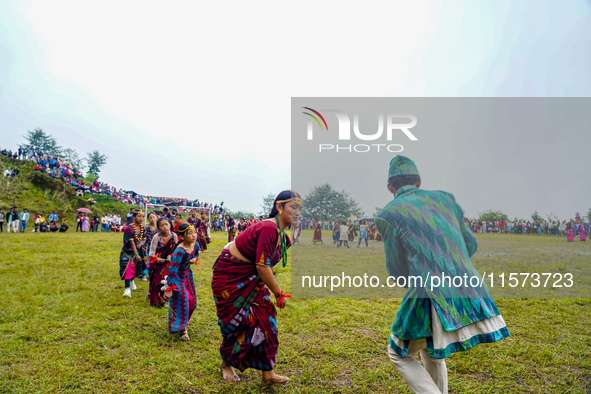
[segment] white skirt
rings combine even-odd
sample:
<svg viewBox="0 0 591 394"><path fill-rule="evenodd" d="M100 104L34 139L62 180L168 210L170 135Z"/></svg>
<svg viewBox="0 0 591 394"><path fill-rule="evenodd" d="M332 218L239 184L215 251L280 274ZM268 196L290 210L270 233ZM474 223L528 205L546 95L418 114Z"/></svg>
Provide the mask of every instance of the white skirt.
<svg viewBox="0 0 591 394"><path fill-rule="evenodd" d="M453 331L445 331L438 314L431 302L431 314L432 336L425 338L426 346L430 356L437 359L446 358L451 354L460 351L465 351L481 343L492 343L507 337L510 335L502 316L498 315L478 322L473 323ZM409 349L410 340L401 340L392 333L389 341L390 345L394 351L402 357L406 357Z"/></svg>

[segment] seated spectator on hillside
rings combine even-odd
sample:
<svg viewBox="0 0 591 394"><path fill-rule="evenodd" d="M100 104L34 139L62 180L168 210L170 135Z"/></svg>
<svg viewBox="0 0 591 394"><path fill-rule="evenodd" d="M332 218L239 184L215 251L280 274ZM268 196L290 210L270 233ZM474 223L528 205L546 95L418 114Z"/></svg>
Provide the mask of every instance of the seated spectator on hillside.
<svg viewBox="0 0 591 394"><path fill-rule="evenodd" d="M6 176L7 178L12 176L12 171L10 169L6 169L3 174L4 174L5 178Z"/></svg>
<svg viewBox="0 0 591 394"><path fill-rule="evenodd" d="M41 222L39 226L40 228L40 232L47 232L48 230L47 223L48 222L44 221L42 222Z"/></svg>
<svg viewBox="0 0 591 394"><path fill-rule="evenodd" d="M49 228L50 232L57 232L58 230L58 228L57 223L52 221Z"/></svg>
<svg viewBox="0 0 591 394"><path fill-rule="evenodd" d="M65 220L64 220L59 229L59 232L66 232L68 230L69 226L67 225Z"/></svg>

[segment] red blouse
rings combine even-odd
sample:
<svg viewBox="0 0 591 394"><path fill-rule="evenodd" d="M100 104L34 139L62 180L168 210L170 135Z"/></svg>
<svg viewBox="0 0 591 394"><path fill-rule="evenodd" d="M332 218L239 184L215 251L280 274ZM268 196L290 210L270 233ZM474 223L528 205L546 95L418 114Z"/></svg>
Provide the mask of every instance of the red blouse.
<svg viewBox="0 0 591 394"><path fill-rule="evenodd" d="M239 252L247 259L257 264L271 267L276 265L280 261L282 256L278 239L279 234L275 221L264 220L249 227L241 233L234 241ZM291 246L290 238L286 235L287 248Z"/></svg>

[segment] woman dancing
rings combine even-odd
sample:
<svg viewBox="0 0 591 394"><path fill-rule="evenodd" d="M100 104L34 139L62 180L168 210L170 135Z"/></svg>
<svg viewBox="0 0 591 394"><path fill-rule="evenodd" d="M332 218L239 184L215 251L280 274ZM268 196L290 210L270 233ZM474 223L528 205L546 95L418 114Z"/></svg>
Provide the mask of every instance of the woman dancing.
<svg viewBox="0 0 591 394"><path fill-rule="evenodd" d="M291 241L284 231L293 222L298 220L301 207L301 197L296 193L288 190L280 193L276 198L268 219L251 226L225 247L213 267L212 290L217 309L218 321L223 339L220 350L222 360L220 368L223 379L234 382L240 381L233 368L243 371L247 368L254 368L262 371L263 385L282 384L289 382L289 378L277 375L274 371L278 346L277 312L271 301L269 289L274 295L277 306L281 308L286 304L286 296L276 281L272 268L281 261L284 267L287 263L287 251Z"/></svg>

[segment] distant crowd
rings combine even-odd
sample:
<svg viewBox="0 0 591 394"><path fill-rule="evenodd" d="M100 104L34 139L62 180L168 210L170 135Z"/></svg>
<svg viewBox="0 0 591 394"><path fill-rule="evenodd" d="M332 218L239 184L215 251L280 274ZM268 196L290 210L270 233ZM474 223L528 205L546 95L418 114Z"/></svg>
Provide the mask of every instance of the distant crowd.
<svg viewBox="0 0 591 394"><path fill-rule="evenodd" d="M15 233L19 232L24 233L29 225L30 215L26 208L20 213L15 206L5 212L0 208L0 232L4 232L4 225L6 222L6 227L7 233ZM66 232L69 227L64 219L60 225L58 216L56 212L52 212L47 219L42 214L36 214L33 219L34 227L33 232Z"/></svg>
<svg viewBox="0 0 591 394"><path fill-rule="evenodd" d="M146 204L165 204L199 208L202 210L207 210L212 213L221 211L223 215L223 202L219 205L215 205L197 200L190 200L186 198L155 196L142 195L134 191L117 188L106 183L95 180L90 183L84 180L82 172L76 168L66 159L62 157L44 154L43 152L30 149L19 146L17 150L13 151L5 149L0 150L1 155L15 159L34 162L36 171L42 172L54 179L58 179L75 188L77 196L84 196L85 194L98 195L106 195L115 198L123 203L138 206L143 206ZM7 169L3 172L5 177L15 177L20 173L19 169ZM94 204L94 199L89 201Z"/></svg>
<svg viewBox="0 0 591 394"><path fill-rule="evenodd" d="M552 235L560 237L567 237L570 230L572 230L575 236L580 236L581 232L589 235L590 226L589 222L584 222L579 218L575 219L565 220L542 221L483 221L469 221L469 225L473 232L486 233L530 234L539 235Z"/></svg>

